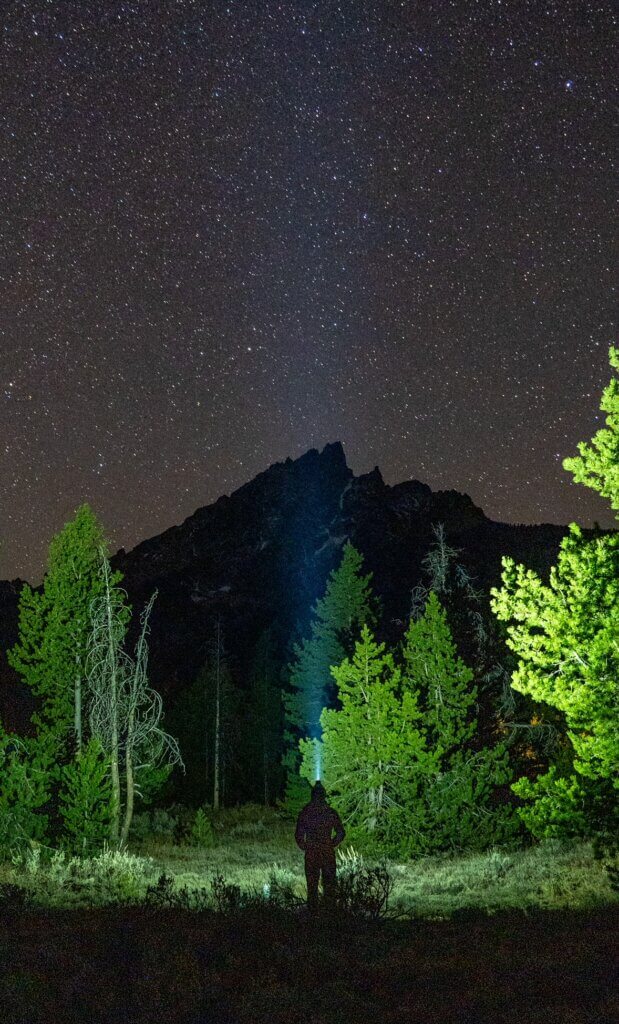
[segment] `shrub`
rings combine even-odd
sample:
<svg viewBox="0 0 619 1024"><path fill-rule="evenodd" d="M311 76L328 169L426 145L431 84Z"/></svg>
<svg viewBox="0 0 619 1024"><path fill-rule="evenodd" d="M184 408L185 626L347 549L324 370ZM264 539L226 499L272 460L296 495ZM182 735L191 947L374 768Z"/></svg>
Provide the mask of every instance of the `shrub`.
<svg viewBox="0 0 619 1024"><path fill-rule="evenodd" d="M234 914L239 912L247 903L247 899L242 892L241 887L234 884L227 883L223 875L217 874L211 879L211 891L214 903L218 912L224 914Z"/></svg>
<svg viewBox="0 0 619 1024"><path fill-rule="evenodd" d="M345 868L338 873L333 910L337 916L359 917L372 920L383 918L388 915L388 904L394 888L394 879L384 863L373 867L355 866Z"/></svg>
<svg viewBox="0 0 619 1024"><path fill-rule="evenodd" d="M195 846L205 848L212 846L214 842L215 836L212 824L210 820L207 816L203 808L199 808L196 812L192 826L189 835L189 842Z"/></svg>
<svg viewBox="0 0 619 1024"><path fill-rule="evenodd" d="M165 873L161 873L156 883L149 885L146 890L145 899L146 904L157 907L170 907L186 909L201 910L207 906L209 901L207 891L204 887L190 890L184 886L176 887L172 876Z"/></svg>
<svg viewBox="0 0 619 1024"><path fill-rule="evenodd" d="M42 863L40 857L34 857L24 864L26 874L30 876L30 888L35 902L49 906L98 906L116 903L131 903L139 901L143 894L146 882L152 870L150 859L135 856L126 852L107 850L92 858L68 857L64 851L55 851L48 864Z"/></svg>
<svg viewBox="0 0 619 1024"><path fill-rule="evenodd" d="M0 882L0 915L22 910L28 901L28 891L22 886L5 882Z"/></svg>
<svg viewBox="0 0 619 1024"><path fill-rule="evenodd" d="M144 811L134 814L131 826L131 835L134 840L142 841L150 837L160 841L171 841L179 838L183 827L179 813L185 810L176 805L167 809L159 808Z"/></svg>
<svg viewBox="0 0 619 1024"><path fill-rule="evenodd" d="M104 755L100 742L92 738L79 756L61 769L62 786L59 799L60 811L64 826L62 845L68 852L83 855L91 855L102 848L110 833L112 790L109 759Z"/></svg>
<svg viewBox="0 0 619 1024"><path fill-rule="evenodd" d="M49 799L49 783L51 763L51 756L45 744L31 739L23 739L4 733L0 726L0 775L2 782L0 789L0 854L11 855L15 852L27 849L31 841L39 841L45 837L48 822L47 815L41 813L41 809Z"/></svg>

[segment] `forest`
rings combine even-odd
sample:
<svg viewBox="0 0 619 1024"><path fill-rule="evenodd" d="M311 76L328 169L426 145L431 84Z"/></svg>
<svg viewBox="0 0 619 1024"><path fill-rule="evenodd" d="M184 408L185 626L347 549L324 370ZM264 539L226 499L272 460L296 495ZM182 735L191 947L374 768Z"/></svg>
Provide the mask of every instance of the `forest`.
<svg viewBox="0 0 619 1024"><path fill-rule="evenodd" d="M103 526L86 503L51 541L42 587L22 587L17 641L5 654L33 698L34 711L26 731L0 731L0 906L5 914L133 908L237 915L300 914L305 896L301 859L293 844L294 822L319 779L345 827L346 840L338 850L337 914L356 920L458 920L459 914L606 908L616 902L619 888L619 686L619 532L570 526L547 578L506 556L500 583L488 594L480 587L440 522L435 524L423 564L423 579L411 592L409 615L394 640L360 551L348 538L312 609L305 634L287 637L286 657L268 625L246 655L243 674L229 656L227 622L218 615L204 641L204 659L193 681L167 702L149 679L149 635L157 591L140 607L131 607L120 571L112 568ZM606 424L563 465L577 483L593 488L619 513L619 349L610 349L612 377L601 398Z"/></svg>

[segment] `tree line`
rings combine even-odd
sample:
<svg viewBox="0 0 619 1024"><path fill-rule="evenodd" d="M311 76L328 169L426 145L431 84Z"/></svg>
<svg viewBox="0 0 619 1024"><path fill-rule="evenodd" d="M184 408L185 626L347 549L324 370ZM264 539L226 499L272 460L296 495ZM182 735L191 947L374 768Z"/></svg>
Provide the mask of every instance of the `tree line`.
<svg viewBox="0 0 619 1024"><path fill-rule="evenodd" d="M481 848L511 839L524 828L534 836L614 836L619 829L619 533L569 529L547 583L531 570L504 558L502 585L483 595L438 523L397 645L385 643L381 609L360 552L348 541L313 610L309 634L292 641L283 664L272 626L258 638L244 679L227 653L225 620L214 621L203 668L166 711L148 680L148 632L155 593L140 612L136 648L128 650L127 633L132 613L119 573L111 571L103 529L86 504L52 541L42 589L24 587L20 596L18 642L6 655L37 700L32 736L20 737L0 729L0 847L7 852L32 841L48 841L85 854L105 842L126 844L135 807L175 799L214 810L241 799L277 805L292 816L308 798L311 783L322 777L354 840L403 857L449 849ZM619 514L619 381L615 374L601 398L607 424L564 465L576 481L597 490ZM611 367L619 371L619 350L610 349Z"/></svg>

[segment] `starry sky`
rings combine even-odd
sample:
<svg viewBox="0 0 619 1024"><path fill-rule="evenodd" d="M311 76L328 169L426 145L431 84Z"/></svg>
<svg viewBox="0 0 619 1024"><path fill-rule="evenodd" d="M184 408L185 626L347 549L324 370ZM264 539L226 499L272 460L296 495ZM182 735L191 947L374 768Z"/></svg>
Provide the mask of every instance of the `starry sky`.
<svg viewBox="0 0 619 1024"><path fill-rule="evenodd" d="M613 339L615 265L612 193L614 4L592 0L318 0L227 0L3 0L0 11L0 576L40 579L49 540L83 500L94 505L116 550L159 532L280 460L339 439L356 474L379 465L388 484L409 478L468 492L490 517L513 522L614 522L604 503L565 474L560 461L600 426L599 394L610 377L608 348Z"/></svg>

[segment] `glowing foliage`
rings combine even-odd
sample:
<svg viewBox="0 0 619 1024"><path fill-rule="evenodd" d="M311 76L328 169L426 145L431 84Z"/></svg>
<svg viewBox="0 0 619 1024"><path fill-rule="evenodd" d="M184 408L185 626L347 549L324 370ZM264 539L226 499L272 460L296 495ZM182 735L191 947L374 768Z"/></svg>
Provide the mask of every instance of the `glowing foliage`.
<svg viewBox="0 0 619 1024"><path fill-rule="evenodd" d="M101 548L105 549L102 528L88 505L82 505L73 518L50 543L47 571L41 591L33 590L25 583L20 596L19 615L19 641L7 654L8 660L34 694L41 698L41 710L32 719L37 725L55 734L60 750L67 746L80 750L83 733L83 695L87 646L90 632L90 612L92 601L101 593L102 583L99 572ZM118 583L122 575L113 573L112 584Z"/></svg>
<svg viewBox="0 0 619 1024"><path fill-rule="evenodd" d="M582 827L582 799L578 797L577 788L592 795L587 804L596 802L595 794L605 789L607 821L618 822L619 759L619 533L586 539L579 527L573 524L561 545L558 560L546 585L533 571L504 558L503 588L493 590L493 608L498 618L507 623L507 643L520 659L512 678L512 687L559 710L564 716L573 756L573 775L554 769L531 784L519 780L515 792L535 804L533 810L525 808L520 814L536 835L545 834L541 818L549 815L553 798L557 804L551 815L558 830L561 820L566 831L569 805L574 809L569 832ZM601 408L608 412L607 428L596 433L591 445L579 444L580 457L565 460L565 467L573 471L575 478L610 498L613 508L619 511L619 383L615 378L604 392ZM619 350L611 350L611 365L619 369Z"/></svg>
<svg viewBox="0 0 619 1024"><path fill-rule="evenodd" d="M490 807L489 801L496 786L508 780L507 753L502 745L475 751L471 744L477 728L472 714L476 695L471 672L457 656L445 614L435 594L431 592L420 620L410 622L398 665L383 644L378 644L366 626L352 656L332 669L341 708L322 711L322 771L326 785L349 830L349 837L364 838L380 848L405 855L449 848L482 847L513 832L510 810ZM315 757L314 743L302 743L304 775L310 779Z"/></svg>
<svg viewBox="0 0 619 1024"><path fill-rule="evenodd" d="M60 792L59 803L63 824L62 846L66 851L82 856L90 856L102 848L110 833L112 795L109 760L104 756L100 743L92 738L83 748L82 753L62 769L62 786Z"/></svg>
<svg viewBox="0 0 619 1024"><path fill-rule="evenodd" d="M331 572L324 596L315 603L310 637L294 645L294 658L290 668L289 689L284 695L286 733L284 738L288 749L282 762L287 772L285 803L290 812L296 812L308 799L309 787L305 779L299 776L298 742L301 737L317 738L320 733L320 716L323 708L332 705L334 697L331 667L337 666L352 649L355 636L364 623L374 621L371 587L371 573L364 575L362 554L348 541L344 547L340 566Z"/></svg>
<svg viewBox="0 0 619 1024"><path fill-rule="evenodd" d="M606 413L606 427L598 430L590 443L582 442L578 445L579 455L563 460L564 468L572 473L576 482L582 483L609 499L611 506L619 515L619 376L614 376L604 391L600 404L601 410ZM619 348L611 348L609 354L611 365L619 375Z"/></svg>

